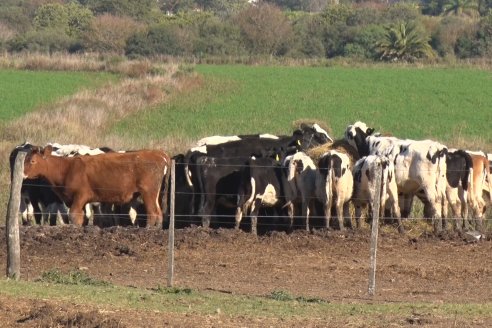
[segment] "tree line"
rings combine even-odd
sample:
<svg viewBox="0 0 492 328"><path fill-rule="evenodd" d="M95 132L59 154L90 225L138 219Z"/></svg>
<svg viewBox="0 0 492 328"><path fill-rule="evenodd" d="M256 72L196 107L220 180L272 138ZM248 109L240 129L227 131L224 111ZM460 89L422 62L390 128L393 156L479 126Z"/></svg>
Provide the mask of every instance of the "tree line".
<svg viewBox="0 0 492 328"><path fill-rule="evenodd" d="M194 58L232 58L256 56L291 58L324 58L345 57L360 60L413 61L423 58L490 58L492 54L492 0L407 0L401 1L321 0L110 0L3 0L0 9L0 52L63 52L78 53L91 52L124 55L130 58L160 56L164 55Z"/></svg>

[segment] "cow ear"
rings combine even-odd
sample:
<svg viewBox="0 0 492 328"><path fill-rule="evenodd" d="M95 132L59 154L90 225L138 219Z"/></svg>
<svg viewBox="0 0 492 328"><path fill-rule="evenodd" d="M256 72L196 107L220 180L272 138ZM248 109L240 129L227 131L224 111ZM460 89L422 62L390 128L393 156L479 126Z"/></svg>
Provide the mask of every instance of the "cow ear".
<svg viewBox="0 0 492 328"><path fill-rule="evenodd" d="M53 149L51 145L46 146L43 150L43 158L45 158L50 155L51 155Z"/></svg>
<svg viewBox="0 0 492 328"><path fill-rule="evenodd" d="M368 128L367 131L367 135L371 135L375 130L374 128Z"/></svg>

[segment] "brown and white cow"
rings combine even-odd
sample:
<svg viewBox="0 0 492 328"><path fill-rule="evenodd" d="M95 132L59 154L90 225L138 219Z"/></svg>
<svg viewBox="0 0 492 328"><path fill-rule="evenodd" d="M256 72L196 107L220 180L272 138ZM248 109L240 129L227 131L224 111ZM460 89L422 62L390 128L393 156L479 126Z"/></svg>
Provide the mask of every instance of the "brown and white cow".
<svg viewBox="0 0 492 328"><path fill-rule="evenodd" d="M492 186L490 171L489 161L485 153L477 151L466 151L471 156L473 167L470 185L470 191L468 194L468 202L471 208L473 217L481 229L483 215L485 211L486 202L483 197L483 190L486 189L491 190ZM489 201L492 201L492 196L489 192Z"/></svg>
<svg viewBox="0 0 492 328"><path fill-rule="evenodd" d="M52 156L52 146L48 146L43 149L37 148L27 155L24 164L24 177L29 179L41 177L47 180L57 194L70 208L70 219L73 224L82 225L84 215L83 208L85 204L92 202L103 202L119 204L129 203L136 193L140 194L144 202L148 218L146 226L160 225L162 221L162 212L159 201L162 184L166 175L169 171L170 159L165 152L158 150L143 150L125 153L107 153L93 156L63 157Z"/></svg>
<svg viewBox="0 0 492 328"><path fill-rule="evenodd" d="M347 225L352 228L349 210L349 201L351 198L353 190L353 178L351 168L351 162L349 156L345 153L334 150L330 150L321 157L318 162L318 167L321 178L316 179L316 191L318 199L323 203L325 218L325 227L328 228L331 215L331 210L332 204L335 200L335 206L338 222L339 229L344 231L344 218Z"/></svg>
<svg viewBox="0 0 492 328"><path fill-rule="evenodd" d="M399 232L404 233L404 228L401 221L401 217L398 202L398 194L397 185L395 177L395 169L393 164L387 156L371 155L362 158L356 162L353 169L354 183L354 190L352 200L355 206L355 213L357 228L360 228L361 208L367 205L369 206L369 213L372 213L372 205L376 199L377 189L380 185L380 203L379 214L384 215L387 201L393 216L397 219ZM381 174L379 182L375 177L379 174Z"/></svg>

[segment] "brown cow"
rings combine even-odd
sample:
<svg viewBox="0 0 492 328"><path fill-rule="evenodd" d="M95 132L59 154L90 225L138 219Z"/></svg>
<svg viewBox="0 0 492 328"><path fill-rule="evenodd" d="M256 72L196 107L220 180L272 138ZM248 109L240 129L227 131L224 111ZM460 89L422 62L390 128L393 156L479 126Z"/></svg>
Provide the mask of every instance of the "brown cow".
<svg viewBox="0 0 492 328"><path fill-rule="evenodd" d="M169 171L171 160L165 152L158 150L145 150L123 153L109 153L91 156L67 157L51 156L52 147L48 146L43 149L36 148L26 156L24 167L24 178L44 178L49 182L55 192L70 208L70 217L73 224L83 225L83 208L86 203L93 202L101 202L121 204L130 202L135 194L139 193L143 200L148 217L147 226L162 225L162 211L159 203L159 195L164 178ZM166 195L162 195L164 200Z"/></svg>
<svg viewBox="0 0 492 328"><path fill-rule="evenodd" d="M466 151L471 157L473 163L473 167L470 185L470 191L468 194L468 200L472 210L472 214L478 229L482 229L482 220L485 210L486 202L483 198L483 190L485 186L490 190L492 186L492 180L491 178L489 162L486 154L482 152ZM490 201L492 201L492 197L489 193Z"/></svg>

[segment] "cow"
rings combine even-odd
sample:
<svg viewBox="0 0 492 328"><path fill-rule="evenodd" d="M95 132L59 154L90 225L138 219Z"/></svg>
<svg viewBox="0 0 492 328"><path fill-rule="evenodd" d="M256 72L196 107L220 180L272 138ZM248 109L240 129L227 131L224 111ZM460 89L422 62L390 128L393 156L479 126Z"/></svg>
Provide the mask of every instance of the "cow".
<svg viewBox="0 0 492 328"><path fill-rule="evenodd" d="M457 149L449 149L449 150L446 156L446 182L446 196L444 199L442 211L442 215L445 219L444 223L446 227L448 215L448 205L450 206L453 218L455 219L455 229L460 230L465 226L465 220L467 216L468 210L467 206L468 202L468 196L471 184L471 178L473 175L473 165L471 156L466 151ZM422 195L418 198L423 198Z"/></svg>
<svg viewBox="0 0 492 328"><path fill-rule="evenodd" d="M240 173L240 182L238 190L236 217L236 229L239 228L243 214L249 214L251 221L251 233L257 235L257 225L259 212L262 207L277 207L282 208L287 205L287 198L285 194L287 181L286 170L282 167L281 163L271 158L255 158L253 157L248 159ZM294 215L290 211L289 216Z"/></svg>
<svg viewBox="0 0 492 328"><path fill-rule="evenodd" d="M300 201L301 206L301 215L304 220L305 218L305 227L306 231L309 231L309 214L314 212L314 207L316 199L316 180L319 175L317 168L313 160L304 152L297 152L296 154L287 156L283 162L283 166L287 168L287 180L290 191L288 202L288 206L294 206L289 210L296 214L296 207ZM293 222L291 218L290 227L292 230Z"/></svg>
<svg viewBox="0 0 492 328"><path fill-rule="evenodd" d="M446 191L446 164L445 157L448 151L447 147L437 142L430 140L415 141L407 139L403 140L393 137L383 137L374 133L374 128L368 128L364 122L357 122L347 127L344 135L345 139L355 146L361 156L374 155L386 155L395 165L396 180L398 186L400 209L402 217L407 218L410 214L414 196L421 191L430 208L428 215L433 219L435 232L442 231L442 206Z"/></svg>
<svg viewBox="0 0 492 328"><path fill-rule="evenodd" d="M235 157L231 158L225 157L214 157L194 154L193 161L193 165L189 166L192 179L192 184L194 193L193 214L196 214L202 218L202 226L207 228L210 226L212 215L216 209L216 205L220 204L228 207L235 208L239 179L239 173L248 160L248 157Z"/></svg>
<svg viewBox="0 0 492 328"><path fill-rule="evenodd" d="M23 224L30 224L34 223L38 224L47 223L54 226L58 221L63 223L67 215L68 209L58 196L53 192L48 182L43 179L37 178L39 179L31 179L23 181L21 189L21 196L20 211L22 214ZM17 146L12 150L9 157L11 174L11 180L13 177L13 169L18 152L23 151L29 154L35 146L27 142Z"/></svg>
<svg viewBox="0 0 492 328"><path fill-rule="evenodd" d="M353 169L354 186L353 190L352 201L355 206L356 227L360 229L361 207L369 204L369 213L372 214L372 205L376 199L377 187L380 186L380 205L379 214L384 216L387 200L393 215L397 220L399 233L404 233L404 228L401 220L401 216L398 201L398 193L395 175L395 170L393 162L386 156L373 155L369 155L363 157L356 162ZM376 176L380 171L380 181L376 181Z"/></svg>
<svg viewBox="0 0 492 328"><path fill-rule="evenodd" d="M476 228L482 228L482 219L486 206L486 202L483 198L483 190L487 188L491 191L492 185L492 181L490 173L490 168L489 161L485 153L478 151L466 151L471 157L473 167L470 185L470 190L468 200L471 207L474 219L476 224ZM492 201L492 195L489 193L489 201Z"/></svg>
<svg viewBox="0 0 492 328"><path fill-rule="evenodd" d="M170 158L164 151L156 150L143 150L126 153L108 153L91 156L59 157L52 155L53 148L49 145L43 149L35 148L26 156L24 164L24 179L42 178L47 180L55 192L70 208L69 216L73 224L81 226L84 221L83 207L89 202L103 202L120 204L129 202L137 192L143 199L148 219L147 226L152 226L156 224L162 224L162 212L159 200L162 182L169 171Z"/></svg>
<svg viewBox="0 0 492 328"><path fill-rule="evenodd" d="M338 226L339 230L344 230L344 217L346 225L352 227L349 210L349 202L352 196L353 188L353 177L351 169L351 161L348 155L342 152L335 150L330 150L321 156L318 162L318 168L321 178L316 179L316 189L317 197L323 202L325 221L325 227L328 228L331 214L331 210L332 204L334 204L338 221Z"/></svg>

